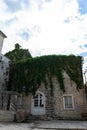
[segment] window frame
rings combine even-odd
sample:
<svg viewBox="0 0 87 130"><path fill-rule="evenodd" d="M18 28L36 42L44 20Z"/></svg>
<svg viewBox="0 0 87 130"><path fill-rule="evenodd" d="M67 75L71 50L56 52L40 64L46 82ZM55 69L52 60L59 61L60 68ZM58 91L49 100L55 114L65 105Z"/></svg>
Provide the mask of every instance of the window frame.
<svg viewBox="0 0 87 130"><path fill-rule="evenodd" d="M38 92L34 98L34 107L44 107L43 101L44 99L43 94L39 93Z"/></svg>
<svg viewBox="0 0 87 130"><path fill-rule="evenodd" d="M63 104L64 110L73 110L74 108L74 99L72 94L65 94L67 95L63 95ZM65 97L71 97L72 103L72 107L70 108L71 107L66 107L65 102Z"/></svg>

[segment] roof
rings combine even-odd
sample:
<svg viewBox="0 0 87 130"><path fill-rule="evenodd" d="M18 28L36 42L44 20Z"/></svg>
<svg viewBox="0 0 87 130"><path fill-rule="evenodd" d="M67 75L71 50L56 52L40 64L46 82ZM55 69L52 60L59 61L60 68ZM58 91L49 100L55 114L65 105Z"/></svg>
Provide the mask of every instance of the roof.
<svg viewBox="0 0 87 130"><path fill-rule="evenodd" d="M0 30L0 33L6 38L8 37Z"/></svg>

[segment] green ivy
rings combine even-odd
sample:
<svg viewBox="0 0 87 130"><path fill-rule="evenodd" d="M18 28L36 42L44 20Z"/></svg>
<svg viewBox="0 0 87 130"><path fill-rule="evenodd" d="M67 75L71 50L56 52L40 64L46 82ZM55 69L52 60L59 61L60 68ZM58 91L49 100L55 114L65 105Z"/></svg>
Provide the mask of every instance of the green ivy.
<svg viewBox="0 0 87 130"><path fill-rule="evenodd" d="M29 49L20 49L22 48L17 49L17 48L18 47L20 46L15 45L18 46L16 48L16 49L15 49L5 54L5 56L9 58L11 61L16 62L22 59L31 58L32 57L29 51L27 50Z"/></svg>
<svg viewBox="0 0 87 130"><path fill-rule="evenodd" d="M66 71L66 72L70 77L77 85L77 89L81 88L83 85L82 67L82 57L80 56L68 55L70 56L62 55L49 55L47 56L43 56L39 57L31 58L24 60L22 60L16 63L13 66L11 70L11 74L10 81L9 79L10 84L7 88L7 90L13 90L19 92L25 92L27 95L30 91L33 94L35 94L36 91L41 84L43 82L46 88L47 88L48 84L49 84L51 89L51 93L53 93L53 86L52 77L55 76L56 76L58 81L60 85L60 89L64 92L65 92L65 89L63 79L63 72Z"/></svg>

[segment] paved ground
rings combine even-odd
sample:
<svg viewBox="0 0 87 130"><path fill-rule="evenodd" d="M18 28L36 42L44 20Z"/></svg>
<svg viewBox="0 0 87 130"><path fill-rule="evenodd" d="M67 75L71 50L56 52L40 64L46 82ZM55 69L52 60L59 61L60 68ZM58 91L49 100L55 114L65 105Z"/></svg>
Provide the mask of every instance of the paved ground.
<svg viewBox="0 0 87 130"><path fill-rule="evenodd" d="M87 121L64 121L58 120L56 121L38 121L31 123L0 123L0 130L48 130L50 129L55 130L53 129L62 130L87 130Z"/></svg>
<svg viewBox="0 0 87 130"><path fill-rule="evenodd" d="M75 130L73 129L78 130L76 129L80 130L78 129L83 129L87 130L87 121L66 121L58 120L56 121L45 121L47 122L43 121L45 122L40 122L40 123L38 127L39 128L48 128L46 129L50 128L53 129L51 128L55 129L59 129L58 128L66 130L70 129Z"/></svg>

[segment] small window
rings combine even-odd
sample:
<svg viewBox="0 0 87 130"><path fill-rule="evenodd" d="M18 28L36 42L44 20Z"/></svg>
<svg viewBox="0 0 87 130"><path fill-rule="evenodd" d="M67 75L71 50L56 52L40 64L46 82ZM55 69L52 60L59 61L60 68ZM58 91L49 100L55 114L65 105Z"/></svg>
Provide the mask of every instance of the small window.
<svg viewBox="0 0 87 130"><path fill-rule="evenodd" d="M65 96L63 97L64 103L64 108L67 109L73 109L74 105L73 107L73 97L71 96Z"/></svg>

